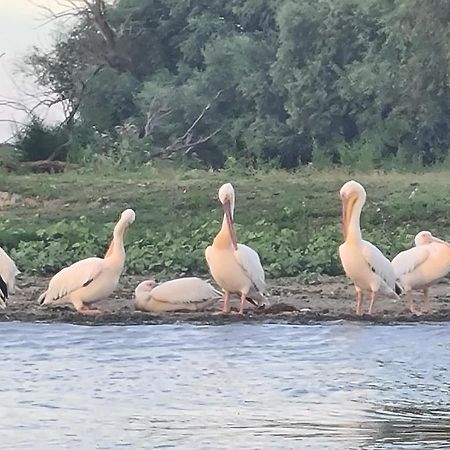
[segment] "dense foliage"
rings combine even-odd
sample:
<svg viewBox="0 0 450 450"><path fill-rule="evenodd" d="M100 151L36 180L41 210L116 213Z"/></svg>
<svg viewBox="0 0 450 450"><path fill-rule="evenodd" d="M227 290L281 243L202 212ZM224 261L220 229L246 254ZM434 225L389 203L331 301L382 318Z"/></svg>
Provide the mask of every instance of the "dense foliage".
<svg viewBox="0 0 450 450"><path fill-rule="evenodd" d="M95 0L84 2L73 0L83 9L72 29L60 37L48 54L37 48L27 60L39 82L68 104L78 126L86 127L89 143L72 140L67 156L76 160L91 158L107 146L112 156L140 153L129 161L140 161L158 157L184 158L194 154L209 165L221 166L230 155L250 166L267 159L289 168L312 161L318 164L337 163L367 169L405 164L433 164L447 159L450 146L450 20L450 4L444 0L117 0L111 3Z"/></svg>
<svg viewBox="0 0 450 450"><path fill-rule="evenodd" d="M281 228L276 224L262 220L255 224L255 230L244 230L237 226L240 240L257 249L264 264L266 275L271 277L290 276L304 276L322 274L337 275L342 272L337 250L340 243L340 226L331 225L312 232L306 241L295 231L289 228ZM204 256L204 251L220 227L219 221L211 221L196 228L195 222L187 223L182 233L176 234L172 231L143 231L140 238L126 243L127 265L127 273L140 274L206 274L208 270ZM104 254L113 224L108 224L99 231L94 225L81 216L78 221L72 222L63 220L37 231L35 235L27 236L32 240L19 242L12 255L19 267L23 267L26 272L42 274L54 273L77 260L91 256ZM387 234L382 230L367 233L367 237L378 243L384 252L395 253L411 245L413 236L398 228Z"/></svg>
<svg viewBox="0 0 450 450"><path fill-rule="evenodd" d="M87 256L102 256L108 246L114 223L123 209L131 207L136 211L136 221L129 229L125 239L127 272L151 276L207 273L204 251L220 228L223 211L217 197L217 190L223 182L232 181L236 190L236 228L238 239L258 251L268 276L308 276L318 274L336 275L342 272L338 256L338 247L342 241L341 224L341 207L338 192L344 181L349 180L349 174L341 171L319 171L309 166L290 174L282 170L252 171L239 166L218 171L180 169L169 163L147 165L134 172L109 166L100 161L92 168L75 170L53 175L17 175L0 172L0 244L16 261L21 271L31 273L55 273L63 267ZM352 174L367 188L367 200L362 216L363 236L374 243L390 258L413 245L413 235L425 229L446 240L450 240L450 211L447 206L449 171L435 171L431 173L404 174L394 173ZM14 193L14 204L3 203L8 192Z"/></svg>

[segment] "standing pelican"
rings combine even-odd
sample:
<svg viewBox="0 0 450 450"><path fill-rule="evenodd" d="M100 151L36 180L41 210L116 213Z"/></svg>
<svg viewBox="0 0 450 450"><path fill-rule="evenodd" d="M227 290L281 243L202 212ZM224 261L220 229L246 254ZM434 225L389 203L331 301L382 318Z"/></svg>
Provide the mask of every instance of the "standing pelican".
<svg viewBox="0 0 450 450"><path fill-rule="evenodd" d="M15 277L20 273L17 268L13 260L8 256L4 250L0 246L0 308L5 308L7 304L8 298L10 293L14 293L15 289Z"/></svg>
<svg viewBox="0 0 450 450"><path fill-rule="evenodd" d="M356 314L361 316L361 307L363 299L363 291L371 291L371 299L368 313L372 314L376 293L380 290L393 295L397 298L401 291L396 282L396 276L390 262L379 249L369 242L362 239L360 227L360 215L366 199L366 192L362 185L352 180L344 184L340 191L342 206L343 233L345 241L339 248L339 255L346 274L354 283L356 291Z"/></svg>
<svg viewBox="0 0 450 450"><path fill-rule="evenodd" d="M450 271L450 244L440 239L435 237L428 231L422 231L416 235L415 240L416 247L409 249L398 254L392 261L392 265L396 275L405 291L409 302L410 311L415 314L420 314L421 311L416 310L412 293L413 290L423 290L423 304L422 311L427 312L430 307L428 292L431 285L436 283Z"/></svg>
<svg viewBox="0 0 450 450"><path fill-rule="evenodd" d="M219 188L219 199L223 206L224 213L222 226L215 238L212 245L207 247L205 255L210 271L217 284L224 290L224 301L223 312L230 312L229 298L231 293L240 293L240 305L239 314L243 313L246 299L261 306L265 300L263 295L266 287L264 271L258 253L244 244L238 244L234 227L234 217L235 195L233 187L229 182Z"/></svg>
<svg viewBox="0 0 450 450"><path fill-rule="evenodd" d="M218 291L210 284L196 277L188 277L171 280L160 284L153 280L142 281L135 290L135 296L134 305L137 310L154 313L177 311L201 311L215 303L222 297L222 293Z"/></svg>
<svg viewBox="0 0 450 450"><path fill-rule="evenodd" d="M101 312L97 309L91 309L87 306L110 295L116 287L123 269L125 260L124 235L129 225L135 221L135 212L131 209L126 209L122 214L114 229L113 239L104 258L92 257L79 261L62 270L51 279L47 290L39 297L39 301L42 305L49 304L62 304L71 303L79 313L86 315L93 315Z"/></svg>

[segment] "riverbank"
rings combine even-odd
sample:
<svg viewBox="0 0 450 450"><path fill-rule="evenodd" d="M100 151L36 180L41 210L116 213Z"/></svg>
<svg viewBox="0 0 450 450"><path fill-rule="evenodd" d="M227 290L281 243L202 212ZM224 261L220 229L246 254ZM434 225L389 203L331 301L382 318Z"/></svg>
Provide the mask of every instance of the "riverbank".
<svg viewBox="0 0 450 450"><path fill-rule="evenodd" d="M303 324L324 321L345 320L384 323L429 321L433 322L450 321L450 288L447 280L431 289L431 311L419 317L412 315L407 308L405 299L395 300L379 296L373 316L364 315L360 318L354 314L354 287L343 277L323 277L309 284L299 282L293 278L269 279L270 306L264 310L255 310L250 304L244 316L236 314L225 315L218 314L221 304L209 311L198 313L173 313L161 315L155 315L133 311L132 295L137 284L146 278L142 276L123 276L120 285L112 297L95 305L102 309L102 314L92 317L81 316L70 306L40 307L37 302L38 297L48 284L49 278L22 275L19 280L20 291L11 297L7 309L0 311L0 321L18 321L61 322L96 325L107 324L129 325L134 324L155 324L181 322L224 324L236 321L255 322L282 322ZM237 297L232 304L237 311ZM363 306L368 309L368 298Z"/></svg>

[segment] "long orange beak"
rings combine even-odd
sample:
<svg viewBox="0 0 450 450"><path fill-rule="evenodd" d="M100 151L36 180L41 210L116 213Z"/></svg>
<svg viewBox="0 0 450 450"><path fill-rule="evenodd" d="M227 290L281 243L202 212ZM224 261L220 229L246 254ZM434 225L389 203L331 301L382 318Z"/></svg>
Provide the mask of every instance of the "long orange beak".
<svg viewBox="0 0 450 450"><path fill-rule="evenodd" d="M356 198L354 195L347 196L346 194L341 195L342 203L342 228L344 239L345 240L347 239L348 231L348 227L350 222L352 211Z"/></svg>
<svg viewBox="0 0 450 450"><path fill-rule="evenodd" d="M348 198L344 193L341 197L342 205L342 231L344 239L345 241L347 236L348 221L347 216L348 202Z"/></svg>
<svg viewBox="0 0 450 450"><path fill-rule="evenodd" d="M445 241L440 239L433 236L431 239L433 241L438 243L443 244L449 247L450 247L450 243L449 243Z"/></svg>
<svg viewBox="0 0 450 450"><path fill-rule="evenodd" d="M225 215L229 231L231 242L233 246L234 250L237 250L237 239L236 234L234 228L234 223L231 212L231 205L229 200L226 200L223 204L224 213Z"/></svg>

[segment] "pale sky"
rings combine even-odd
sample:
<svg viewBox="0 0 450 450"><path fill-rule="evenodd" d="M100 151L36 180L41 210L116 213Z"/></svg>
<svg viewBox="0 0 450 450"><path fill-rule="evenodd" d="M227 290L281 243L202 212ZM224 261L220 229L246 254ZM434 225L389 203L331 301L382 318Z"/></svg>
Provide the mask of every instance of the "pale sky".
<svg viewBox="0 0 450 450"><path fill-rule="evenodd" d="M41 47L48 47L52 37L57 33L57 23L44 25L45 19L43 10L38 5L44 5L57 10L62 8L58 4L58 0L0 0L0 55L4 54L0 59L0 142L7 140L15 129L15 125L4 121L9 120L23 121L25 118L24 113L2 106L2 100L16 100L29 105L31 100L27 99L23 92L29 92L37 89L30 82L17 74L17 66L33 45ZM58 119L61 113L57 111L40 111L50 121Z"/></svg>

